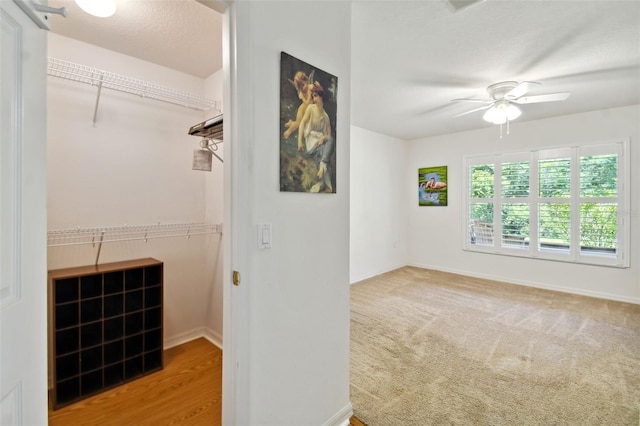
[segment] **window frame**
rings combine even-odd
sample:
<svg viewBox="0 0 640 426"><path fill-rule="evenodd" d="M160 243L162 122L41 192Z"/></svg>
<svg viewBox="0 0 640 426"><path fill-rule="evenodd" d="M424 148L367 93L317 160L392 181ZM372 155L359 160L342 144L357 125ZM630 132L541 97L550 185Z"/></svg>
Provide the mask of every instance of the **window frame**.
<svg viewBox="0 0 640 426"><path fill-rule="evenodd" d="M629 138L620 139L544 148L528 151L507 152L484 155L469 155L464 157L463 177L464 191L463 214L463 251L532 258L556 261L623 268L629 268L630 230L630 173ZM609 255L605 253L582 250L580 244L580 206L586 202L602 204L613 201L617 206L616 251ZM583 197L580 192L580 158L599 154L617 154L617 188L615 197ZM539 206L545 202L564 202L570 204L570 242L568 250L557 249L539 246ZM539 164L541 159L560 158L559 155L568 155L570 160L570 197L540 197ZM527 204L529 208L528 229L528 244L505 243L505 238L503 234L502 211L504 204ZM505 163L529 161L529 181L528 196L514 197L505 197L502 190L502 170ZM471 205L478 203L493 204L493 237L491 243L474 244L471 240L472 221L471 216ZM493 193L491 198L471 198L471 166L493 165Z"/></svg>

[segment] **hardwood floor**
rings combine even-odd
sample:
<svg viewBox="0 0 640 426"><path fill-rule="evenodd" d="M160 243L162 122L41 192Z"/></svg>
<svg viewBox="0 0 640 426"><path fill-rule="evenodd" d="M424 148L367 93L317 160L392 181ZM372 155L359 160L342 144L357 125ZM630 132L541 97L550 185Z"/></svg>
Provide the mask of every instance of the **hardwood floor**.
<svg viewBox="0 0 640 426"><path fill-rule="evenodd" d="M358 419L355 417L351 417L349 425L352 426L367 426L366 424L362 422Z"/></svg>
<svg viewBox="0 0 640 426"><path fill-rule="evenodd" d="M221 425L222 373L222 351L203 337L182 345L164 351L164 369L55 411L49 411L49 425L54 426L87 425L113 426L132 425Z"/></svg>
<svg viewBox="0 0 640 426"><path fill-rule="evenodd" d="M215 426L221 424L222 368L222 351L203 337L164 351L164 369L55 411L49 409L49 426L55 426L101 426L146 425ZM350 426L367 426L353 416L350 420Z"/></svg>

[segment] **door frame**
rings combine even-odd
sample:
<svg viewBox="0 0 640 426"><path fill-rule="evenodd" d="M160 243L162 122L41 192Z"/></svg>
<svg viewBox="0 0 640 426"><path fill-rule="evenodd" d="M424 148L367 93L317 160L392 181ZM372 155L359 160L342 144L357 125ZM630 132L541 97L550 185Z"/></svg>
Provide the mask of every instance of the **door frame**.
<svg viewBox="0 0 640 426"><path fill-rule="evenodd" d="M250 111L241 110L248 104L239 102L243 87L238 84L239 72L248 72L247 67L238 64L239 58L237 52L241 49L247 35L238 31L238 14L248 10L248 4L231 0L196 0L223 14L223 94L225 157L225 165L223 175L224 198L223 229L223 367L222 394L222 425L250 424L249 411L249 352L248 335L249 301L247 285L243 283L242 271L246 269L248 258L245 241L247 230L238 225L248 212L243 212L240 206L247 205L243 198L248 191L242 189L243 181L240 171L242 164L246 164L246 154L241 142L251 117ZM234 285L234 271L239 272L239 285Z"/></svg>
<svg viewBox="0 0 640 426"><path fill-rule="evenodd" d="M46 194L46 111L47 25L49 15L33 10L32 2L0 0L2 28L2 153L0 157L2 216L0 228L2 233L0 303L1 331L0 360L0 422L18 425L46 424L48 416L47 379L47 250L46 231L47 227Z"/></svg>

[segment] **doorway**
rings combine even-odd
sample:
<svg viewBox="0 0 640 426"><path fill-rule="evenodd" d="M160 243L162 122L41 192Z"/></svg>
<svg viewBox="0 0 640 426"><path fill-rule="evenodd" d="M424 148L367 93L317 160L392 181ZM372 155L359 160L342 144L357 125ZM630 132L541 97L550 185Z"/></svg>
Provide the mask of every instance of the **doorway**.
<svg viewBox="0 0 640 426"><path fill-rule="evenodd" d="M178 106L155 103L149 99L130 97L121 93L104 90L96 97L96 87L82 87L75 83L49 77L49 172L48 181L49 203L49 230L96 229L154 225L204 223L221 227L225 213L223 163L213 163L212 173L191 170L192 152L198 148L199 139L187 134L189 127L220 111L198 111ZM198 236L188 228L187 235L157 239L143 238L139 240L77 246L57 246L49 248L49 270L82 264L106 263L126 258L153 257L165 261L165 347L172 347L202 336L222 347L223 319L223 268L222 235L219 231ZM204 79L182 74L153 63L126 57L119 53L56 33L51 33L49 43L49 54L72 59L74 63L147 80L191 92L204 89L206 97L222 101L223 71ZM194 1L202 15L211 11Z"/></svg>

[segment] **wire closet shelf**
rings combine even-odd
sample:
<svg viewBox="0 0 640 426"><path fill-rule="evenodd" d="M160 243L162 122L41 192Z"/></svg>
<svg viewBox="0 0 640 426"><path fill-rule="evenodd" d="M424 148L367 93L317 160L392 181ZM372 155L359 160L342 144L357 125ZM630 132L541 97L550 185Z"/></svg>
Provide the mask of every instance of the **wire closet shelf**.
<svg viewBox="0 0 640 426"><path fill-rule="evenodd" d="M98 87L98 101L102 87L146 98L182 106L201 111L207 111L213 109L219 110L218 106L216 101L152 83L121 75L59 59L48 57L48 75Z"/></svg>
<svg viewBox="0 0 640 426"><path fill-rule="evenodd" d="M92 228L79 228L60 230L52 230L48 231L48 247L57 247L81 245L100 245L104 243L130 241L147 241L151 239L174 237L190 238L192 236L213 234L221 232L221 225L216 224L196 223L184 223L178 224L133 225L129 226Z"/></svg>

